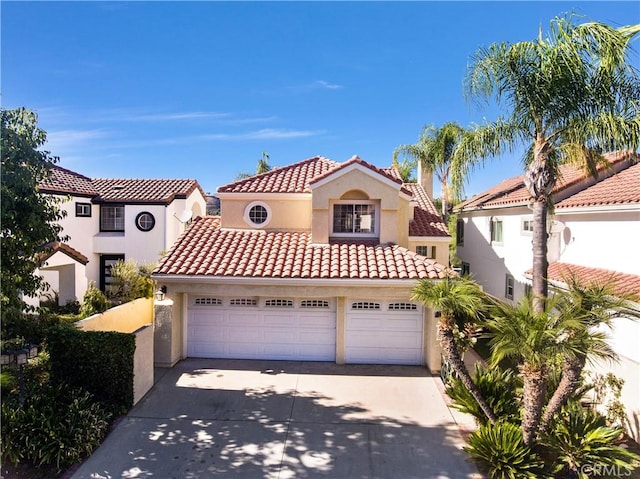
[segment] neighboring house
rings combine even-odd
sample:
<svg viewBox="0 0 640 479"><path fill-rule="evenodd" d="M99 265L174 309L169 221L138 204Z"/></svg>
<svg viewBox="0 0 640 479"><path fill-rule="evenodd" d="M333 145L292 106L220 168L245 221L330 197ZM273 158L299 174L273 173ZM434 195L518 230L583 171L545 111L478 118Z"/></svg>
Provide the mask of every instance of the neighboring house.
<svg viewBox="0 0 640 479"><path fill-rule="evenodd" d="M69 237L65 243L52 245L47 254L46 262L39 271L58 295L60 304L75 300L81 301L90 281L104 291L110 282L110 267L119 259L132 259L141 264L156 263L184 230L184 225L193 218L204 215L206 206L204 193L196 180L154 179L93 179L57 166L53 166L49 178L40 184L39 190L41 194L53 195L66 199L61 205L67 216L59 222L63 229L61 235Z"/></svg>
<svg viewBox="0 0 640 479"><path fill-rule="evenodd" d="M548 241L549 279L551 285L563 288L567 275L572 274L586 281L613 281L617 290L640 295L640 249L636 246L640 235L640 164L619 155L610 155L612 169L603 171L596 180L571 167L562 167L562 177L553 193L554 208L548 221L549 237ZM531 288L532 248L531 239L532 213L529 207L529 196L523 182L523 175L504 181L492 188L469 199L457 207L458 219L457 253L463 262L463 269L481 284L488 293L504 301L519 301ZM627 408L637 441L640 424L640 323L626 318L615 319L615 328L609 342L621 360L616 364L599 364L593 368L600 373L611 372L624 379L623 400Z"/></svg>
<svg viewBox="0 0 640 479"><path fill-rule="evenodd" d="M425 364L434 371L440 368L434 312L410 300L411 291L419 278L441 279L452 273L448 266L449 232L434 207L430 197L432 178L421 174L422 183L404 184L394 170L378 168L356 157L341 164L318 156L220 187L217 194L221 202L221 216L196 219L156 269L153 277L166 288L173 305L156 318L156 363L172 364L185 357L311 360L362 363Z"/></svg>

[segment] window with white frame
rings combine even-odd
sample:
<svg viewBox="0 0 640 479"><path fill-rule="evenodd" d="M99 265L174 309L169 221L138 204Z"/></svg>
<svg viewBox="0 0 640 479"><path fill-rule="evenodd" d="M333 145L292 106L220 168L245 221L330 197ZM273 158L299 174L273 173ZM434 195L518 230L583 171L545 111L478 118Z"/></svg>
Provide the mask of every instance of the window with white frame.
<svg viewBox="0 0 640 479"><path fill-rule="evenodd" d="M490 225L491 241L492 243L503 244L503 223L502 219L492 217Z"/></svg>
<svg viewBox="0 0 640 479"><path fill-rule="evenodd" d="M419 245L421 246L416 246L416 253L419 255L424 256L430 259L435 259L436 255L436 246L429 246Z"/></svg>
<svg viewBox="0 0 640 479"><path fill-rule="evenodd" d="M531 218L523 218L521 222L521 232L526 235L530 235L533 231L533 219Z"/></svg>
<svg viewBox="0 0 640 479"><path fill-rule="evenodd" d="M124 217L124 211L125 209L123 205L102 205L100 209L100 231L109 231L124 232L125 228Z"/></svg>
<svg viewBox="0 0 640 479"><path fill-rule="evenodd" d="M248 204L245 209L244 214L244 218L245 222L251 226L258 227L263 227L267 225L271 219L271 211L269 207L265 202L255 201Z"/></svg>
<svg viewBox="0 0 640 479"><path fill-rule="evenodd" d="M342 236L354 235L369 236L376 236L378 225L376 204L373 202L341 202L333 204L332 229L332 234Z"/></svg>
<svg viewBox="0 0 640 479"><path fill-rule="evenodd" d="M508 299L514 299L514 293L515 281L513 276L509 274L506 274L505 279L505 297Z"/></svg>

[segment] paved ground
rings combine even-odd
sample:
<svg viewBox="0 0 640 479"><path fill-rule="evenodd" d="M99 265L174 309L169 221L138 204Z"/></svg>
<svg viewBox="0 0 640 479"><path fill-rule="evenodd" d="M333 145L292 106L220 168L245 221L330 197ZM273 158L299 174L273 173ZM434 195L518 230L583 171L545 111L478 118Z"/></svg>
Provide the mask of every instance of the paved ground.
<svg viewBox="0 0 640 479"><path fill-rule="evenodd" d="M188 359L166 371L149 393L112 432L101 447L73 474L73 479L134 478L249 478L253 479L328 478L340 479L375 478L466 479L480 477L475 468L467 462L459 429L438 388L439 379L429 376L424 368L405 366L379 366L277 361L205 360Z"/></svg>

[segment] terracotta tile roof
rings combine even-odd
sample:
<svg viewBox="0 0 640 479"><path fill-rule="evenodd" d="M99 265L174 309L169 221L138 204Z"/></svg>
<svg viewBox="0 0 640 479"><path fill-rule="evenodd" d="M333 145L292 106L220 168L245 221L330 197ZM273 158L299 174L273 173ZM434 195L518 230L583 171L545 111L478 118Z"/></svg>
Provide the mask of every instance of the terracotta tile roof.
<svg viewBox="0 0 640 479"><path fill-rule="evenodd" d="M96 178L92 179L61 167L54 165L51 170L51 175L39 185L41 193L68 194L79 196L86 196L92 198L94 202L118 202L141 203L153 203L168 204L176 198L185 198L197 188L205 196L204 192L196 180L190 179L102 179Z"/></svg>
<svg viewBox="0 0 640 479"><path fill-rule="evenodd" d="M471 210L479 208L483 208L520 205L528 203L531 197L524 184L524 175L519 176L507 179L483 192L476 195L455 207L456 211L467 210ZM584 171L569 165L561 165L559 172L559 178L553 190L553 194L557 194L563 190L578 183L586 178ZM622 154L612 153L604 156L608 157L612 164L618 164L628 159L628 156Z"/></svg>
<svg viewBox="0 0 640 479"><path fill-rule="evenodd" d="M44 193L59 194L72 194L78 196L85 196L92 197L97 195L97 191L91 182L91 179L87 177L53 164L50 171L50 175L43 181L39 185L40 191Z"/></svg>
<svg viewBox="0 0 640 479"><path fill-rule="evenodd" d="M593 284L605 284L611 281L615 292L622 295L637 295L640 299L640 275L629 274L605 269L582 266L566 263L559 262L549 263L548 274L549 281L563 282L573 275L582 281L584 285ZM525 273L530 277L532 273L531 269Z"/></svg>
<svg viewBox="0 0 640 479"><path fill-rule="evenodd" d="M597 183L571 196L556 204L556 208L596 206L630 204L636 204L640 203L640 163L637 163L616 174Z"/></svg>
<svg viewBox="0 0 640 479"><path fill-rule="evenodd" d="M57 252L60 251L81 264L85 265L90 261L87 257L75 249L68 245L64 243L58 242L53 242L45 246L45 251L40 257L40 262L43 263L47 260Z"/></svg>
<svg viewBox="0 0 640 479"><path fill-rule="evenodd" d="M155 270L154 274L226 277L313 279L397 279L442 278L451 273L449 269L433 261L419 256L399 246L390 244L372 245L352 243L326 244L312 244L309 232L272 232L261 230L234 230L221 228L219 217L206 217L196 219L174 245Z"/></svg>
<svg viewBox="0 0 640 479"><path fill-rule="evenodd" d="M92 179L92 183L98 192L99 196L93 199L97 202L153 203L170 204L174 199L181 198L185 198L198 188L204 196L204 193L196 180L190 179L99 179Z"/></svg>
<svg viewBox="0 0 640 479"><path fill-rule="evenodd" d="M422 186L416 183L405 183L404 187L412 193L413 199L418 205L414 208L414 218L409 225L409 236L450 236L447 227L441 216L437 212L432 202L422 187Z"/></svg>
<svg viewBox="0 0 640 479"><path fill-rule="evenodd" d="M336 173L341 170L346 168L354 164L358 164L402 186L403 183L399 176L388 172L389 168L380 168L363 160L357 156L354 156L345 162L336 165L336 167L313 178L310 184L318 182L327 177Z"/></svg>
<svg viewBox="0 0 640 479"><path fill-rule="evenodd" d="M338 166L340 164L328 159L320 156L316 156L287 166L275 168L271 171L244 179L219 187L217 191L222 193L226 192L241 193L298 193L309 192L309 184L315 178Z"/></svg>

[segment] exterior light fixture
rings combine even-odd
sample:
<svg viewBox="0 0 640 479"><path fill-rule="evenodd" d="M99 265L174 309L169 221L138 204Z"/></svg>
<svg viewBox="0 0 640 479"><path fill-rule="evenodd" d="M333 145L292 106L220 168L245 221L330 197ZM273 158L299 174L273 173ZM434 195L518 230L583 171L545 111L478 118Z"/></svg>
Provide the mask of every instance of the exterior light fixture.
<svg viewBox="0 0 640 479"><path fill-rule="evenodd" d="M1 357L0 364L4 366L15 365L19 366L19 400L21 407L24 403L25 399L24 374L23 369L25 364L27 364L29 359L35 358L38 354L38 346L33 344L24 344L18 349L10 349L1 351L0 359Z"/></svg>

